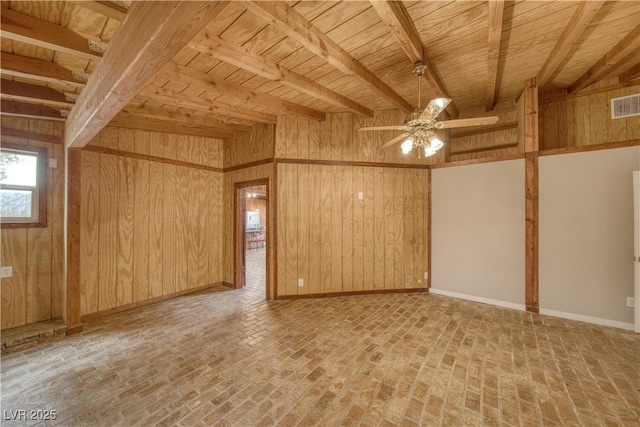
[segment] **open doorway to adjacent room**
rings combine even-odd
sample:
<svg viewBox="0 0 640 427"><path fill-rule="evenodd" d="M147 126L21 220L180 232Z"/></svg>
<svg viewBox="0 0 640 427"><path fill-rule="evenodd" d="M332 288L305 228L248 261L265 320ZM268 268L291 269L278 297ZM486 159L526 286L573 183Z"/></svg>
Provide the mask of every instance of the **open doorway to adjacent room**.
<svg viewBox="0 0 640 427"><path fill-rule="evenodd" d="M268 233L268 180L261 180L236 184L236 216L235 251L236 255L235 268L235 288L242 288L264 299L267 295L267 263L268 243L267 239Z"/></svg>

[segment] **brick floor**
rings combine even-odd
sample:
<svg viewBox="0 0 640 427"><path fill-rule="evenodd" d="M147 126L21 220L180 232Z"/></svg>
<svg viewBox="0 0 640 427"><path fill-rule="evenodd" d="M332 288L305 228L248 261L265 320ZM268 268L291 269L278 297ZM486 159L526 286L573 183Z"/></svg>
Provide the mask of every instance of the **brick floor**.
<svg viewBox="0 0 640 427"><path fill-rule="evenodd" d="M53 425L140 425L336 426L496 425L510 426L563 425L640 425L640 336L630 332L521 312L431 294L394 294L268 302L250 279L244 289L194 294L89 321L83 333L2 356L1 374L2 410L54 409L58 415ZM2 425L25 425L3 420Z"/></svg>

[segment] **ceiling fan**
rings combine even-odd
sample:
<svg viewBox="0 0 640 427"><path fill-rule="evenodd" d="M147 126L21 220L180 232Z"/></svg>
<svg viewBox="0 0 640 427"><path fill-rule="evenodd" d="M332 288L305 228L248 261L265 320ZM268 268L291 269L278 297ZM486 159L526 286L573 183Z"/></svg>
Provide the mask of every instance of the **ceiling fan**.
<svg viewBox="0 0 640 427"><path fill-rule="evenodd" d="M401 147L403 154L408 154L414 147L418 147L418 158L423 151L426 158L433 155L445 145L432 130L494 124L498 121L498 117L494 116L452 120L436 121L436 117L445 109L452 100L448 98L437 98L430 101L422 112L421 107L421 78L427 67L421 62L417 62L414 66L414 72L418 77L418 106L416 110L407 116L404 126L384 126L362 127L357 130L362 131L391 130L403 131L402 134L377 147L377 149L384 149L402 141Z"/></svg>

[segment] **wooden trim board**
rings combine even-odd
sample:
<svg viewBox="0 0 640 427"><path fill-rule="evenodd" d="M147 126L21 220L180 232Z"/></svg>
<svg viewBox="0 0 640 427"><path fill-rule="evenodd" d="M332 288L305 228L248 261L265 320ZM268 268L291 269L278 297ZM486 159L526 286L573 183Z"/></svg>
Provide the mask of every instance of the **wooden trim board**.
<svg viewBox="0 0 640 427"><path fill-rule="evenodd" d="M362 295L385 294L412 293L428 293L430 288L407 288L405 289L382 289L361 291L339 292L326 293L308 294L289 295L277 296L276 300L292 300L314 298L327 298L331 297L354 296Z"/></svg>

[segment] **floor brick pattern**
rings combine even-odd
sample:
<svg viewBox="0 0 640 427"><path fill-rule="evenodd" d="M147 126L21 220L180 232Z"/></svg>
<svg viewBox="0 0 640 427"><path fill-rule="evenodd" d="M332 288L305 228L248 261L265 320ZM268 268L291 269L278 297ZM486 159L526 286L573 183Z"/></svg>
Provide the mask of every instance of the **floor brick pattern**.
<svg viewBox="0 0 640 427"><path fill-rule="evenodd" d="M394 294L264 302L264 290L258 291L249 279L244 290L215 289L88 321L83 333L2 356L1 376L2 408L6 410L41 408L58 410L57 425L134 425L341 426L493 425L514 426L561 425L565 426L640 425L640 336L629 332L511 310L429 294ZM20 424L4 421L3 426Z"/></svg>

